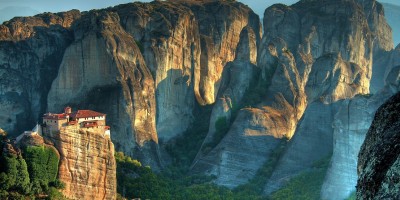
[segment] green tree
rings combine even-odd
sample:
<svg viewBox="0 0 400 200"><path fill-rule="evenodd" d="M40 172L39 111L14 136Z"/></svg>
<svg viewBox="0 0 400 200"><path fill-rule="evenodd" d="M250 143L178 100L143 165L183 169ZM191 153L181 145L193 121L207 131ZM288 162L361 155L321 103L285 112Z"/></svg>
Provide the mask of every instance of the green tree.
<svg viewBox="0 0 400 200"><path fill-rule="evenodd" d="M19 157L18 159L17 172L18 170L15 183L15 187L16 189L24 194L28 194L30 191L30 180L26 162L25 161L22 157Z"/></svg>
<svg viewBox="0 0 400 200"><path fill-rule="evenodd" d="M58 166L59 160L58 156L54 150L50 148L42 146L29 146L25 148L24 155L26 159L26 163L27 163L31 180L33 182L37 181L43 185L47 185L51 182L55 181L57 177L58 171Z"/></svg>

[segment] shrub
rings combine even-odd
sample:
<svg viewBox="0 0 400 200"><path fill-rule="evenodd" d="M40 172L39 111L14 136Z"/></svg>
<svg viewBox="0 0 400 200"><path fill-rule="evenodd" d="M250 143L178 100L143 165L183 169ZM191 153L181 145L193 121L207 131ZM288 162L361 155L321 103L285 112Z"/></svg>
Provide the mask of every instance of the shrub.
<svg viewBox="0 0 400 200"><path fill-rule="evenodd" d="M33 182L37 181L43 183L43 185L48 185L48 183L55 181L58 173L58 166L59 160L58 156L54 150L50 148L42 146L27 146L24 152L29 171L30 178Z"/></svg>
<svg viewBox="0 0 400 200"><path fill-rule="evenodd" d="M307 172L302 173L295 177L290 180L287 185L272 194L271 196L273 200L281 200L285 199L289 200L294 199L292 200L303 199L320 199L320 193L321 189L326 173L330 161L330 157L316 162L313 165L313 169Z"/></svg>
<svg viewBox="0 0 400 200"><path fill-rule="evenodd" d="M48 191L48 197L45 199L50 200L66 200L65 196L59 191L56 189L58 188L50 187Z"/></svg>
<svg viewBox="0 0 400 200"><path fill-rule="evenodd" d="M55 180L49 184L51 186L57 189L64 189L65 187L65 183L58 179Z"/></svg>
<svg viewBox="0 0 400 200"><path fill-rule="evenodd" d="M29 180L30 182L27 166L25 161L22 157L14 155L7 155L2 157L1 162L2 163L2 167L1 171L3 171L0 175L0 189L5 190L13 190L26 194L29 192Z"/></svg>

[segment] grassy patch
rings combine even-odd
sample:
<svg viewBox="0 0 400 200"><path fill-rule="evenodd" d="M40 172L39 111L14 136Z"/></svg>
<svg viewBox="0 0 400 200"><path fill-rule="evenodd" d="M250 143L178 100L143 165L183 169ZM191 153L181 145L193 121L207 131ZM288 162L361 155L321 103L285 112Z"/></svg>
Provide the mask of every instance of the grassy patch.
<svg viewBox="0 0 400 200"><path fill-rule="evenodd" d="M271 199L276 200L290 200L311 199L309 200L316 199L316 200L320 199L320 193L321 189L328 167L329 167L330 157L321 160L314 163L312 170L300 174L289 181L286 186L275 192L271 195Z"/></svg>

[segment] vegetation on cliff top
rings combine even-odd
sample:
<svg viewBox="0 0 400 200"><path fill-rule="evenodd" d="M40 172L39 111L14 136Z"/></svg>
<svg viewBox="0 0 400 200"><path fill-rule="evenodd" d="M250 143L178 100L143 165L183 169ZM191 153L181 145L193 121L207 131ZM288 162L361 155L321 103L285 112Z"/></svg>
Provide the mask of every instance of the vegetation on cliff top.
<svg viewBox="0 0 400 200"><path fill-rule="evenodd" d="M0 157L0 199L34 199L40 196L41 199L64 199L63 195L57 190L63 188L64 184L57 179L58 167L59 158L53 149L43 146L28 146L22 150L22 155L21 152L18 148L16 152L1 152ZM1 148L8 143L2 140L0 146Z"/></svg>

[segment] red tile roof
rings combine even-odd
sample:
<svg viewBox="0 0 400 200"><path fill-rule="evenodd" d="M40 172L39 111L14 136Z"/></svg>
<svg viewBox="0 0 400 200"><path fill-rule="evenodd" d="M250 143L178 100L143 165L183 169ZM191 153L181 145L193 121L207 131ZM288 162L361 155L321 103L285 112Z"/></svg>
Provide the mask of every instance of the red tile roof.
<svg viewBox="0 0 400 200"><path fill-rule="evenodd" d="M77 111L72 113L70 116L75 119L82 118L86 118L95 117L104 116L107 114L100 113L95 111L89 110L79 110Z"/></svg>

